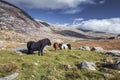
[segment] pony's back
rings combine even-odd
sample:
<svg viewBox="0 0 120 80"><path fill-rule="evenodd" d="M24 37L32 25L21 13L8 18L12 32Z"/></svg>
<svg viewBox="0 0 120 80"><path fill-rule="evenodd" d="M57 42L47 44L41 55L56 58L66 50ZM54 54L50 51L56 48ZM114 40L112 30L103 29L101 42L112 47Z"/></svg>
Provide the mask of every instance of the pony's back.
<svg viewBox="0 0 120 80"><path fill-rule="evenodd" d="M68 49L68 48L67 44L62 44L62 49Z"/></svg>

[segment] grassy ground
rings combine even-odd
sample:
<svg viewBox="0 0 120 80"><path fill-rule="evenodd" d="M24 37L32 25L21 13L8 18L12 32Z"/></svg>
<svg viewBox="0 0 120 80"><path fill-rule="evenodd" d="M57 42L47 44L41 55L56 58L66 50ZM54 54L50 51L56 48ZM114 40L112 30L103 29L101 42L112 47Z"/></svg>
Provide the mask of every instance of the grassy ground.
<svg viewBox="0 0 120 80"><path fill-rule="evenodd" d="M19 76L14 80L108 80L110 79L115 80L119 80L120 78L117 79L117 75L115 70L108 69L106 72L104 69L100 69L97 65L96 68L98 70L94 71L90 71L86 69L83 69L79 68L79 64L83 61L86 60L89 62L94 62L100 65L103 64L104 64L104 60L106 57L107 56L101 53L92 52L88 51L84 51L72 50L71 51L67 50L62 50L56 51L56 52L51 49L50 49L46 51L45 52L44 56L39 56L36 54L26 55L20 55L17 53L16 53L9 51L0 51L0 77L2 77L8 75L12 73L17 72L19 73ZM113 76L107 77L109 78L104 78L102 74L109 73ZM72 68L68 68L69 65Z"/></svg>

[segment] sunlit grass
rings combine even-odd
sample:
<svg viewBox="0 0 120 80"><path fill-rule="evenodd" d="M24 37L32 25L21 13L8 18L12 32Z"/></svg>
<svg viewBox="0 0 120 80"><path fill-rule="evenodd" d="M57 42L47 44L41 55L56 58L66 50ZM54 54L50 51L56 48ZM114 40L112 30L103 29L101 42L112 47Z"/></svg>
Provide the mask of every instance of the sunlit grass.
<svg viewBox="0 0 120 80"><path fill-rule="evenodd" d="M14 80L97 80L104 80L103 74L106 72L102 71L99 71L98 67L97 70L98 71L90 71L86 69L81 69L76 66L76 64L80 64L82 61L87 60L89 62L103 62L102 60L107 56L103 55L105 54L99 53L88 51L70 50L59 50L55 52L52 48L47 49L49 50L44 51L44 56L38 56L38 54L33 54L29 55L23 54L25 55L20 55L17 53L16 53L9 51L0 51L0 64L14 64L14 66L11 66L16 68L12 70L12 67L10 71L5 71L3 72L4 69L1 68L0 73L0 77L5 76L12 73L17 72L19 73L19 76ZM68 65L72 66L71 67L69 70Z"/></svg>

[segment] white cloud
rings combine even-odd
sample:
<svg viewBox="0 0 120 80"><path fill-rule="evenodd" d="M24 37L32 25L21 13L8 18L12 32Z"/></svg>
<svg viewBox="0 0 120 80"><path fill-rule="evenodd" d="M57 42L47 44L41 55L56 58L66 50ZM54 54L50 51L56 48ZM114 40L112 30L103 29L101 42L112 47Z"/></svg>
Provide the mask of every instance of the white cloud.
<svg viewBox="0 0 120 80"><path fill-rule="evenodd" d="M7 1L13 4L14 4L19 7L21 8L25 7L23 8L37 9L45 9L48 10L46 9L50 10L48 9L53 10L60 9L65 11L62 13L69 14L73 14L79 12L83 9L83 6L80 5L92 4L96 4L95 1L96 0L5 0Z"/></svg>
<svg viewBox="0 0 120 80"><path fill-rule="evenodd" d="M69 25L69 23L59 24L61 23L57 23L53 25L64 27L70 26Z"/></svg>
<svg viewBox="0 0 120 80"><path fill-rule="evenodd" d="M103 0L98 3L103 4L105 3L105 0Z"/></svg>
<svg viewBox="0 0 120 80"><path fill-rule="evenodd" d="M120 18L112 18L108 19L104 19L100 20L96 19L92 19L85 21L84 22L81 18L79 21L79 18L77 23L75 23L76 19L74 22L72 26L73 27L87 30L99 31L111 33L120 34Z"/></svg>
<svg viewBox="0 0 120 80"><path fill-rule="evenodd" d="M40 8L45 9L43 8L48 9L57 9L70 8L74 8L83 3L86 4L94 4L95 3L94 0L5 0L11 3L15 4L19 6L23 6L29 8Z"/></svg>
<svg viewBox="0 0 120 80"><path fill-rule="evenodd" d="M85 19L81 18L76 18L75 20L74 18L73 25L74 25L78 24Z"/></svg>
<svg viewBox="0 0 120 80"><path fill-rule="evenodd" d="M72 14L82 11L82 9L69 9L71 10L66 10L62 12L65 14Z"/></svg>

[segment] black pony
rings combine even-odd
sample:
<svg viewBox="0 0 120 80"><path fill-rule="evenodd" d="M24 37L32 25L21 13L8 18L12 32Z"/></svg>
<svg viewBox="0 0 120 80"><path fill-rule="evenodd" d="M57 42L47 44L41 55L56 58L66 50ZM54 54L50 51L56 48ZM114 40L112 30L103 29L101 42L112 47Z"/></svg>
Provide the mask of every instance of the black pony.
<svg viewBox="0 0 120 80"><path fill-rule="evenodd" d="M27 42L28 54L30 54L34 52L34 51L38 51L38 55L40 56L40 52L43 57L43 50L46 45L50 46L51 44L50 40L47 38L44 39L40 40L37 42L31 41Z"/></svg>

